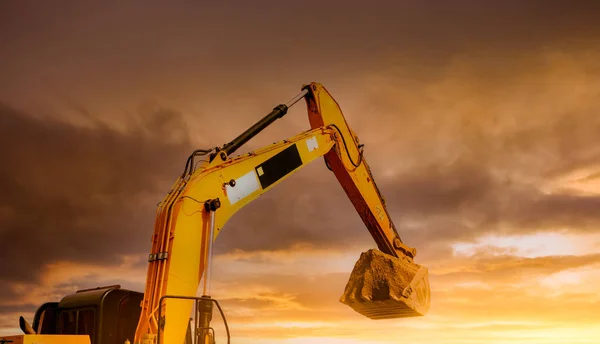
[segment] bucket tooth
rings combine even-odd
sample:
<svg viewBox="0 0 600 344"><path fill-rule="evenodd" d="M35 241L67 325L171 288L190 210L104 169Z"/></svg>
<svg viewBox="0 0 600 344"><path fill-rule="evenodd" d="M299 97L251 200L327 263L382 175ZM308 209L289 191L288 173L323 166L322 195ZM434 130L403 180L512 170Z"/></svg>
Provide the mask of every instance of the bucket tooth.
<svg viewBox="0 0 600 344"><path fill-rule="evenodd" d="M417 264L407 257L398 258L373 249L362 253L355 265L340 301L349 306L357 312L371 319L385 319L423 316L428 312L430 304L430 291L427 268Z"/></svg>

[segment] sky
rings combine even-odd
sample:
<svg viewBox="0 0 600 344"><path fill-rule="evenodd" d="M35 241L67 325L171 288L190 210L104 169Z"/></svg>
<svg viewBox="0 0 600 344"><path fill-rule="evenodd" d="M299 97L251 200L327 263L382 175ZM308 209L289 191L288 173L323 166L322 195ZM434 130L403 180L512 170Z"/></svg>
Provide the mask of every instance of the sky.
<svg viewBox="0 0 600 344"><path fill-rule="evenodd" d="M376 1L368 2L296 1L169 1L40 2L24 0L0 2L0 335L17 334L19 314L30 320L38 305L84 288L115 284L143 292L155 208L181 172L191 151L224 144L313 81L321 82L339 103L349 124L365 145L364 154L403 241L417 250L416 262L429 268L432 297L431 310L425 317L375 321L363 317L338 301L359 253L376 246L339 184L320 160L312 163L235 215L224 228L215 245L212 294L224 307L235 343L357 343L482 344L515 343L597 343L600 336L600 144L600 3L591 1ZM284 139L309 128L305 107L300 104L250 142L240 153Z"/></svg>

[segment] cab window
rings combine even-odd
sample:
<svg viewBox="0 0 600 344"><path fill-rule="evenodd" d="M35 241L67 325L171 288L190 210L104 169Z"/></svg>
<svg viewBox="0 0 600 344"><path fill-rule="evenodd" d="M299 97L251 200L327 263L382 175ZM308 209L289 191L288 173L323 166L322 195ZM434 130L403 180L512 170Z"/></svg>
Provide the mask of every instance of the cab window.
<svg viewBox="0 0 600 344"><path fill-rule="evenodd" d="M62 311L59 316L58 327L58 334L76 334L76 311L72 310L70 311Z"/></svg>
<svg viewBox="0 0 600 344"><path fill-rule="evenodd" d="M59 315L57 334L85 334L89 335L92 342L94 341L95 327L95 313L94 309L75 309L71 310L62 310Z"/></svg>
<svg viewBox="0 0 600 344"><path fill-rule="evenodd" d="M78 311L77 320L77 334L88 334L93 341L94 336L95 320L95 312L91 309L86 310L82 310Z"/></svg>

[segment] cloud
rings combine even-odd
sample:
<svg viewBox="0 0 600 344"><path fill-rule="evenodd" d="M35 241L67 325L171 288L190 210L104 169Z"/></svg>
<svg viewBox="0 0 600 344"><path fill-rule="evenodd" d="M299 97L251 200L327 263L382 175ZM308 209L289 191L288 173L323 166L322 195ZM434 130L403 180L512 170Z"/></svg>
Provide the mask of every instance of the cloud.
<svg viewBox="0 0 600 344"><path fill-rule="evenodd" d="M417 65L414 71L407 67L415 65L401 58L387 70L366 75L359 84L370 86L348 98L354 99L345 112L365 146L365 153L400 231L418 247L434 245L436 241L449 242L495 233L528 233L566 229L573 231L592 232L600 229L600 218L596 211L599 199L590 182L580 185L578 193L555 186L561 177L577 170L592 170L600 157L600 148L597 137L600 127L600 97L598 80L600 52L581 45L568 51L550 48L508 53L495 53L473 50L468 55L457 54L450 62L441 64L427 71Z"/></svg>
<svg viewBox="0 0 600 344"><path fill-rule="evenodd" d="M597 3L570 7L556 1L482 3L469 0L451 4L383 2L374 7L347 3L343 12L331 2L300 7L268 0L264 9L238 7L237 12L222 4L176 6L168 9L148 1L142 14L137 6L75 5L68 10L45 4L33 11L30 5L1 3L3 13L11 14L0 25L5 63L0 65L0 90L4 99L26 111L0 105L0 272L0 327L15 327L20 312L28 316L42 301L55 300L79 288L118 283L141 291L155 207L179 173L190 150L200 143L221 144L234 137L279 103L288 100L303 82L322 81L332 93L365 146L365 154L403 240L420 251L417 259L429 266L435 295L429 316L405 321L367 322L337 301L358 252L375 245L337 181L319 159L241 211L228 223L217 243L214 290L230 310L237 337L274 338L280 343L340 343L324 336L336 336L343 341L405 343L538 343L592 341L598 338L597 255L597 246L575 244L586 249L521 256L520 245L480 244L480 238L518 238L524 234L560 233L585 239L600 229L597 166L600 156L600 99ZM307 127L302 104L245 148L254 148L294 134ZM453 255L457 243L476 247L469 258ZM51 119L43 113L56 101L68 108ZM587 172L574 183L564 179L582 171Z"/></svg>
<svg viewBox="0 0 600 344"><path fill-rule="evenodd" d="M426 317L420 318L384 321L368 321L337 301L349 274L341 273L326 273L302 275L287 272L297 271L293 262L288 262L289 270L272 271L268 273L250 273L255 270L249 267L234 274L232 270L220 271L214 276L218 282L213 290L228 314L228 321L238 339L244 340L258 336L273 338L302 338L324 336L368 341L373 338L390 343L397 341L397 336L402 335L407 342L418 342L459 343L468 335L473 343L490 342L502 343L512 339L525 344L525 340L516 340L526 333L531 337L531 343L543 341L543 333L555 333L559 336L572 335L578 332L591 334L600 319L594 311L600 301L593 287L600 276L594 267L599 263L598 255L541 257L530 259L508 255L494 256L479 253L473 256L441 261L430 267L432 288L432 309ZM545 278L571 271L579 277L579 283L556 289ZM271 265L280 255L274 252L270 260L255 261L256 267L262 264ZM296 260L308 259L309 253L297 253ZM268 302L261 298L264 294L274 296ZM286 307L291 299L297 307ZM230 266L230 261L217 263ZM238 252L237 257L245 256Z"/></svg>
<svg viewBox="0 0 600 344"><path fill-rule="evenodd" d="M144 288L146 269L146 254L135 256L129 255L116 257L114 262L106 263L101 256L95 262L88 259L89 263L82 263L62 260L60 261L50 260L37 270L37 274L25 280L12 280L4 282L0 287L0 335L6 334L10 335L22 332L18 327L18 320L21 315L31 323L35 311L43 302L59 302L64 296L72 294L78 290L110 285L120 285L126 289L143 292Z"/></svg>
<svg viewBox="0 0 600 344"><path fill-rule="evenodd" d="M181 171L185 157L191 151L187 134L177 112L158 108L140 115L139 122L125 133L97 122L94 128L79 127L65 122L39 119L3 104L0 108L0 143L3 153L3 166L0 172L0 244L1 284L36 281L45 266L62 261L72 261L84 264L100 263L109 265L118 263L121 256L144 252L148 249L150 236L153 228L154 208L172 182Z"/></svg>
<svg viewBox="0 0 600 344"><path fill-rule="evenodd" d="M470 256L466 259L457 259L461 263L456 264L454 268L447 268L432 266L432 274L441 277L455 281L463 280L473 282L479 282L496 285L505 284L518 284L522 279L529 280L541 276L545 276L557 273L566 270L575 269L588 266L597 266L600 261L600 254L595 254L579 256L550 256L530 258L516 257L508 255L503 255L489 256L487 251L479 251L481 252Z"/></svg>

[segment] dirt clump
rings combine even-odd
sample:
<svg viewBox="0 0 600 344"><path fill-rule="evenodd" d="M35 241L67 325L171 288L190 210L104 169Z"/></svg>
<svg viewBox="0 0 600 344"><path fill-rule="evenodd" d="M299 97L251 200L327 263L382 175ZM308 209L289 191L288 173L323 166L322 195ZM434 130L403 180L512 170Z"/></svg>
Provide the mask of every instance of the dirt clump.
<svg viewBox="0 0 600 344"><path fill-rule="evenodd" d="M429 287L427 277L427 269L413 262L407 257L398 258L374 249L362 253L353 270L340 301L369 318L378 319L406 317L422 315L426 312L429 306Z"/></svg>

